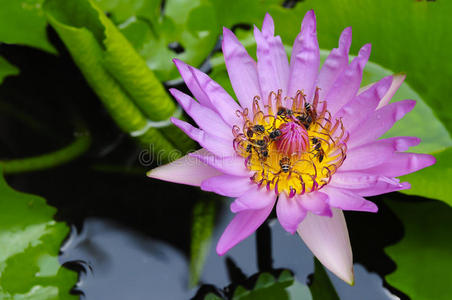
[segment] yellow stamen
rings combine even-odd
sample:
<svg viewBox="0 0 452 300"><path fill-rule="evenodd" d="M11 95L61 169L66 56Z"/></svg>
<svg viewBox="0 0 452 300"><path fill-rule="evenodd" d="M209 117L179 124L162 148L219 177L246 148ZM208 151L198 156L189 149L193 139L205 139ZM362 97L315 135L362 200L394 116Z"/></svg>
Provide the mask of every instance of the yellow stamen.
<svg viewBox="0 0 452 300"><path fill-rule="evenodd" d="M234 146L238 154L245 158L247 168L255 173L251 178L256 183L274 191L278 194L284 191L289 197L318 190L329 183L333 175L346 158L348 136L340 119L332 120L331 116L327 109L325 102L319 102L318 88L312 104L306 102L305 95L299 90L295 97L286 97L283 102L281 89L276 93L270 92L267 103L262 111L258 95L253 99L252 116L247 109L236 113L244 119L243 127L234 126L233 131L235 137Z"/></svg>

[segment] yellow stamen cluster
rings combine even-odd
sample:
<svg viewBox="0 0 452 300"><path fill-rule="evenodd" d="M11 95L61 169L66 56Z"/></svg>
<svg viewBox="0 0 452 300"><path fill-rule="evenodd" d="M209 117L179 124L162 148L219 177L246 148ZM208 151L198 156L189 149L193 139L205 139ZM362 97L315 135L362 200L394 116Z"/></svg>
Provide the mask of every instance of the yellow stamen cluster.
<svg viewBox="0 0 452 300"><path fill-rule="evenodd" d="M233 126L234 142L234 147L237 153L245 158L246 167L255 174L250 178L256 183L274 191L278 194L284 191L289 197L318 190L329 183L333 175L346 158L348 136L340 119L333 120L325 102L320 102L317 88L312 104L307 102L304 94L300 91L293 97L286 97L282 100L282 91L271 92L265 105L257 95L253 100L252 113L245 109L236 113L244 120L243 127Z"/></svg>

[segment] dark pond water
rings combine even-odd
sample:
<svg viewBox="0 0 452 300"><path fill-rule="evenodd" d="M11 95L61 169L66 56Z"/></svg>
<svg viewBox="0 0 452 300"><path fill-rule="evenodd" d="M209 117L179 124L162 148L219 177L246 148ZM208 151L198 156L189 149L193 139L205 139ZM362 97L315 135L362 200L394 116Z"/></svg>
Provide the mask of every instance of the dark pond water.
<svg viewBox="0 0 452 300"><path fill-rule="evenodd" d="M313 272L313 256L298 237L287 234L274 219L269 220L258 232L233 249L224 257L217 256L213 247L232 215L227 208L226 198L217 217L212 246L198 287L188 289L188 274L190 239L191 211L195 202L202 194L198 189L150 180L143 175L147 168L138 163L140 149L129 137L118 130L84 80L61 45L57 43L63 55L57 57L22 47L1 45L0 52L9 60L21 68L21 76L7 79L0 89L1 102L36 121L30 129L30 122L19 121L3 110L0 122L0 153L2 157L24 157L58 149L73 139L73 118L83 118L93 136L93 145L83 157L67 165L45 171L7 177L9 182L15 189L44 196L50 204L58 208L57 219L69 223L72 229L61 250L60 260L65 266L79 271L80 281L73 290L85 299L201 299L210 291L224 292L224 288L248 283L247 279L263 271L277 272L282 269L289 269L300 283L308 283ZM346 213L355 259L356 285L351 287L330 274L331 279L341 299L360 300L409 299L403 294L388 286L382 278L395 269L395 264L383 253L383 248L400 240L403 235L402 225L386 206L381 205L379 214Z"/></svg>

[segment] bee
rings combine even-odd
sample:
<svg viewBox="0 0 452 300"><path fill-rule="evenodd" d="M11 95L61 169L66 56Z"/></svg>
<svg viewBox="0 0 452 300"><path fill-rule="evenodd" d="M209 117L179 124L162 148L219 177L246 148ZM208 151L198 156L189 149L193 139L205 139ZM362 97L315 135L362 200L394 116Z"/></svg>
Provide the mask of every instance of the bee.
<svg viewBox="0 0 452 300"><path fill-rule="evenodd" d="M314 144L315 148L315 150L318 150L321 146L320 140L318 138L314 137L311 139L313 144Z"/></svg>
<svg viewBox="0 0 452 300"><path fill-rule="evenodd" d="M268 155L268 150L266 149L261 149L260 153L259 151L260 156L264 158L265 159L267 158L269 154Z"/></svg>
<svg viewBox="0 0 452 300"><path fill-rule="evenodd" d="M256 143L258 146L262 148L262 147L266 147L267 143L264 139L260 140L257 140Z"/></svg>
<svg viewBox="0 0 452 300"><path fill-rule="evenodd" d="M299 122L300 123L304 126L306 130L309 129L310 125L312 124L313 120L310 114L302 113L298 116L296 118Z"/></svg>
<svg viewBox="0 0 452 300"><path fill-rule="evenodd" d="M323 161L325 155L325 151L324 153L323 149L319 149L317 154L315 155L317 156L320 163Z"/></svg>
<svg viewBox="0 0 452 300"><path fill-rule="evenodd" d="M311 114L312 112L312 108L311 103L306 102L304 105L304 108L308 114Z"/></svg>
<svg viewBox="0 0 452 300"><path fill-rule="evenodd" d="M290 158L286 156L279 161L279 163L282 172L287 173L290 171L291 167L290 162Z"/></svg>
<svg viewBox="0 0 452 300"><path fill-rule="evenodd" d="M253 144L248 145L250 146L254 149L259 156L259 158L265 160L268 156L269 154L268 149L269 139L266 135L263 139L257 140L252 140L252 142Z"/></svg>
<svg viewBox="0 0 452 300"><path fill-rule="evenodd" d="M319 162L322 162L324 158L325 154L324 150L321 147L321 143L319 139L315 137L314 136L311 140L314 145L314 151L316 151L316 155L315 153L314 157L317 157Z"/></svg>
<svg viewBox="0 0 452 300"><path fill-rule="evenodd" d="M246 152L251 153L252 151L252 145L250 144L248 144L246 148Z"/></svg>
<svg viewBox="0 0 452 300"><path fill-rule="evenodd" d="M279 139L277 138L281 135L281 131L278 129L273 130L275 131L270 132L269 137L270 139L274 141L274 140Z"/></svg>
<svg viewBox="0 0 452 300"><path fill-rule="evenodd" d="M277 113L277 115L283 118L284 120L287 117L291 117L293 115L293 111L289 109L283 107L279 107Z"/></svg>
<svg viewBox="0 0 452 300"><path fill-rule="evenodd" d="M262 125L253 125L252 127L247 130L247 136L250 138L252 138L255 132L261 134L265 132L265 127Z"/></svg>

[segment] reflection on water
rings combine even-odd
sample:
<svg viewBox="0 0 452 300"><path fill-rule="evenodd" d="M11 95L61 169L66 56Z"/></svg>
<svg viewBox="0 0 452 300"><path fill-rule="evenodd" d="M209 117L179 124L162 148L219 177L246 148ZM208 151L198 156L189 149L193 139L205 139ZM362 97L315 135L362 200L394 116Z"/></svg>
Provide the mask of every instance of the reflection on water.
<svg viewBox="0 0 452 300"><path fill-rule="evenodd" d="M119 300L166 299L173 300L190 299L190 293L186 288L188 284L188 262L181 252L161 241L153 240L133 231L106 220L90 218L85 221L82 231L79 235L74 229L69 240L63 248L60 263L77 260L85 262L90 267L87 271L82 273L77 289L83 292L85 298L95 300L104 299Z"/></svg>
<svg viewBox="0 0 452 300"><path fill-rule="evenodd" d="M62 249L61 262L81 261L87 271L81 273L80 281L76 288L82 292L85 299L131 299L189 299L195 296L197 289L188 290L188 259L183 253L163 241L150 238L138 232L104 219L96 218L89 218L84 221L82 232L73 230L67 242ZM308 283L308 277L314 270L312 254L298 237L286 233L275 219L267 224L268 233L262 235L262 239L270 240L268 252L272 256L262 257L262 253L256 254L256 233L234 248L223 257L219 257L215 252L215 243L233 215L224 208L214 233L213 242L200 280L202 285L213 285L221 289L233 283L238 283L242 280L267 268L274 269L290 269L300 283ZM361 264L355 264L356 283L354 287L349 286L330 273L330 277L341 299L354 300L375 300L398 299L382 287L382 280L376 273L369 273Z"/></svg>

